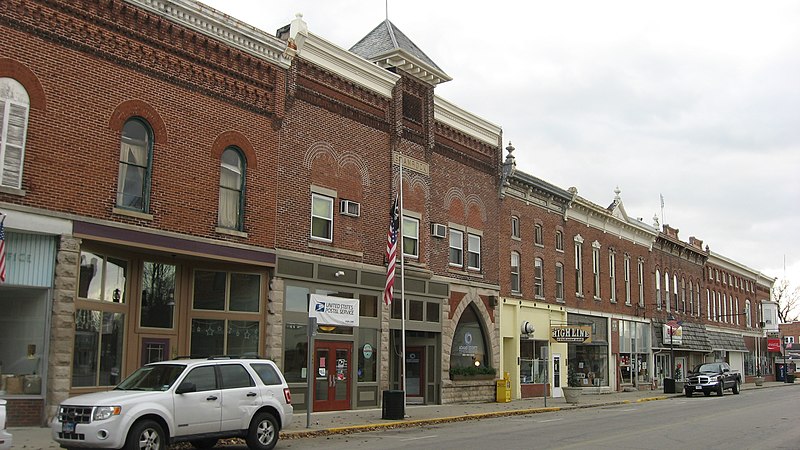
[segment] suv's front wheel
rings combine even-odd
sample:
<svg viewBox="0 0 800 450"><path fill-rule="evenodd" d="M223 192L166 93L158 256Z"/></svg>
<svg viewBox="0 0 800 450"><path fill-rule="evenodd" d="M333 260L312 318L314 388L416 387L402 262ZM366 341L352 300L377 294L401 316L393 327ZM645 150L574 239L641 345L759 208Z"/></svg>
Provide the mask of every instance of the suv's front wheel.
<svg viewBox="0 0 800 450"><path fill-rule="evenodd" d="M275 447L278 440L278 427L277 422L273 415L265 412L261 412L256 415L251 422L246 441L249 449L260 450L270 450Z"/></svg>
<svg viewBox="0 0 800 450"><path fill-rule="evenodd" d="M124 448L126 450L163 450L167 448L166 442L163 429L156 421L150 420L142 420L134 424L129 431Z"/></svg>

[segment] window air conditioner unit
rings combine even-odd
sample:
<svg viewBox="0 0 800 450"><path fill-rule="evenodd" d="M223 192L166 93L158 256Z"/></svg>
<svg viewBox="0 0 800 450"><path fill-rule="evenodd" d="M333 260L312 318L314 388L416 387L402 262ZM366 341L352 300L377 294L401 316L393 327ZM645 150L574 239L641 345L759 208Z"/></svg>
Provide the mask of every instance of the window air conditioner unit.
<svg viewBox="0 0 800 450"><path fill-rule="evenodd" d="M436 223L432 223L431 226L431 232L432 236L439 238L445 238L447 233L447 226L443 224Z"/></svg>
<svg viewBox="0 0 800 450"><path fill-rule="evenodd" d="M340 200L340 214L355 217L360 217L360 204L356 202L348 200Z"/></svg>

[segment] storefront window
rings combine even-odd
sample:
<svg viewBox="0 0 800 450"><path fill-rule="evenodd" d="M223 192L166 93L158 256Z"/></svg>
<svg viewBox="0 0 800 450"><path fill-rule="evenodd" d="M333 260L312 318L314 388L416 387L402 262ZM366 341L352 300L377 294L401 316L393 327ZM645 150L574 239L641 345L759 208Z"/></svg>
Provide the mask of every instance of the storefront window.
<svg viewBox="0 0 800 450"><path fill-rule="evenodd" d="M103 386L115 386L120 380L124 334L124 314L78 309L76 313L76 331L74 347L72 382L72 387Z"/></svg>
<svg viewBox="0 0 800 450"><path fill-rule="evenodd" d="M378 344L377 330L373 329L360 329L358 352L358 382L375 382L377 379L377 368L378 354L377 350Z"/></svg>
<svg viewBox="0 0 800 450"><path fill-rule="evenodd" d="M580 344L570 343L568 347L569 364L580 379L582 386L588 387L593 386L609 386L609 378L608 344L607 340L608 331L607 318L572 314L567 317L569 325L577 325L592 326L592 342L587 344Z"/></svg>
<svg viewBox="0 0 800 450"><path fill-rule="evenodd" d="M453 342L450 361L450 367L490 366L490 361L489 356L486 351L485 335L474 306L470 305L464 311L456 328Z"/></svg>
<svg viewBox="0 0 800 450"><path fill-rule="evenodd" d="M260 323L256 321L201 319L192 319L191 340L191 357L205 357L217 355L231 355L235 356L246 355L257 355L260 332Z"/></svg>
<svg viewBox="0 0 800 450"><path fill-rule="evenodd" d="M285 285L285 297L286 311L308 312L308 308L310 291L308 288L299 286Z"/></svg>
<svg viewBox="0 0 800 450"><path fill-rule="evenodd" d="M619 364L619 368L622 379L621 382L625 384L638 385L650 382L648 369L649 363L648 357L650 345L650 336L648 324L644 323L621 320L619 322L619 343L620 347Z"/></svg>
<svg viewBox="0 0 800 450"><path fill-rule="evenodd" d="M194 275L193 310L204 310L246 312L259 312L261 275L255 274L217 272L197 270Z"/></svg>
<svg viewBox="0 0 800 450"><path fill-rule="evenodd" d="M548 341L522 340L520 343L520 382L523 384L529 384L536 383L540 384L547 383L548 377L547 370L549 366L547 358L548 345Z"/></svg>
<svg viewBox="0 0 800 450"><path fill-rule="evenodd" d="M46 329L44 325L48 314L47 300L48 294L47 289L12 289L0 291L0 310L4 312L0 317L0 364L0 371L3 375L0 381L0 391L7 395L41 394L41 374L46 362L43 355Z"/></svg>
<svg viewBox="0 0 800 450"><path fill-rule="evenodd" d="M141 326L148 327L172 329L173 325L175 300L175 275L176 269L174 265L163 264L159 263L145 262L143 266L142 283Z"/></svg>
<svg viewBox="0 0 800 450"><path fill-rule="evenodd" d="M287 323L285 328L284 343L284 368L283 372L287 382L299 382L306 381L308 337L307 336L307 325L298 323Z"/></svg>
<svg viewBox="0 0 800 450"><path fill-rule="evenodd" d="M112 258L82 250L80 258L78 289L78 297L84 299L104 301L116 303L126 303L125 289L127 274L127 262L123 260Z"/></svg>

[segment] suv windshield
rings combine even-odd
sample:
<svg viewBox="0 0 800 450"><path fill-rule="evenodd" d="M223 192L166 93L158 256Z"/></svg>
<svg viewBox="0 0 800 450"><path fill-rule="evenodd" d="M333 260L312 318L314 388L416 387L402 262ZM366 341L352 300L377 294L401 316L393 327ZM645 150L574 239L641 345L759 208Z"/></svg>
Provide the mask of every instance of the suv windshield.
<svg viewBox="0 0 800 450"><path fill-rule="evenodd" d="M125 390L164 391L170 388L177 378L182 373L186 366L178 364L173 365L163 364L143 366L119 384L115 389L118 390Z"/></svg>

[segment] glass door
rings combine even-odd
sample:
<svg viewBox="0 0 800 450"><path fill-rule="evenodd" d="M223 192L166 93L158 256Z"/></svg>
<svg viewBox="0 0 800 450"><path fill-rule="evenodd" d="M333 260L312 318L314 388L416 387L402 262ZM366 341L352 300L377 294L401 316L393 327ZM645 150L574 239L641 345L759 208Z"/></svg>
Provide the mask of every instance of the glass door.
<svg viewBox="0 0 800 450"><path fill-rule="evenodd" d="M423 402L426 382L425 378L424 347L408 347L406 353L406 361L405 365L406 371L406 396L411 400L417 400L417 402Z"/></svg>
<svg viewBox="0 0 800 450"><path fill-rule="evenodd" d="M314 347L315 360L314 364L315 374L313 411L323 411L346 410L350 409L351 386L350 367L352 348L352 342L316 341Z"/></svg>

